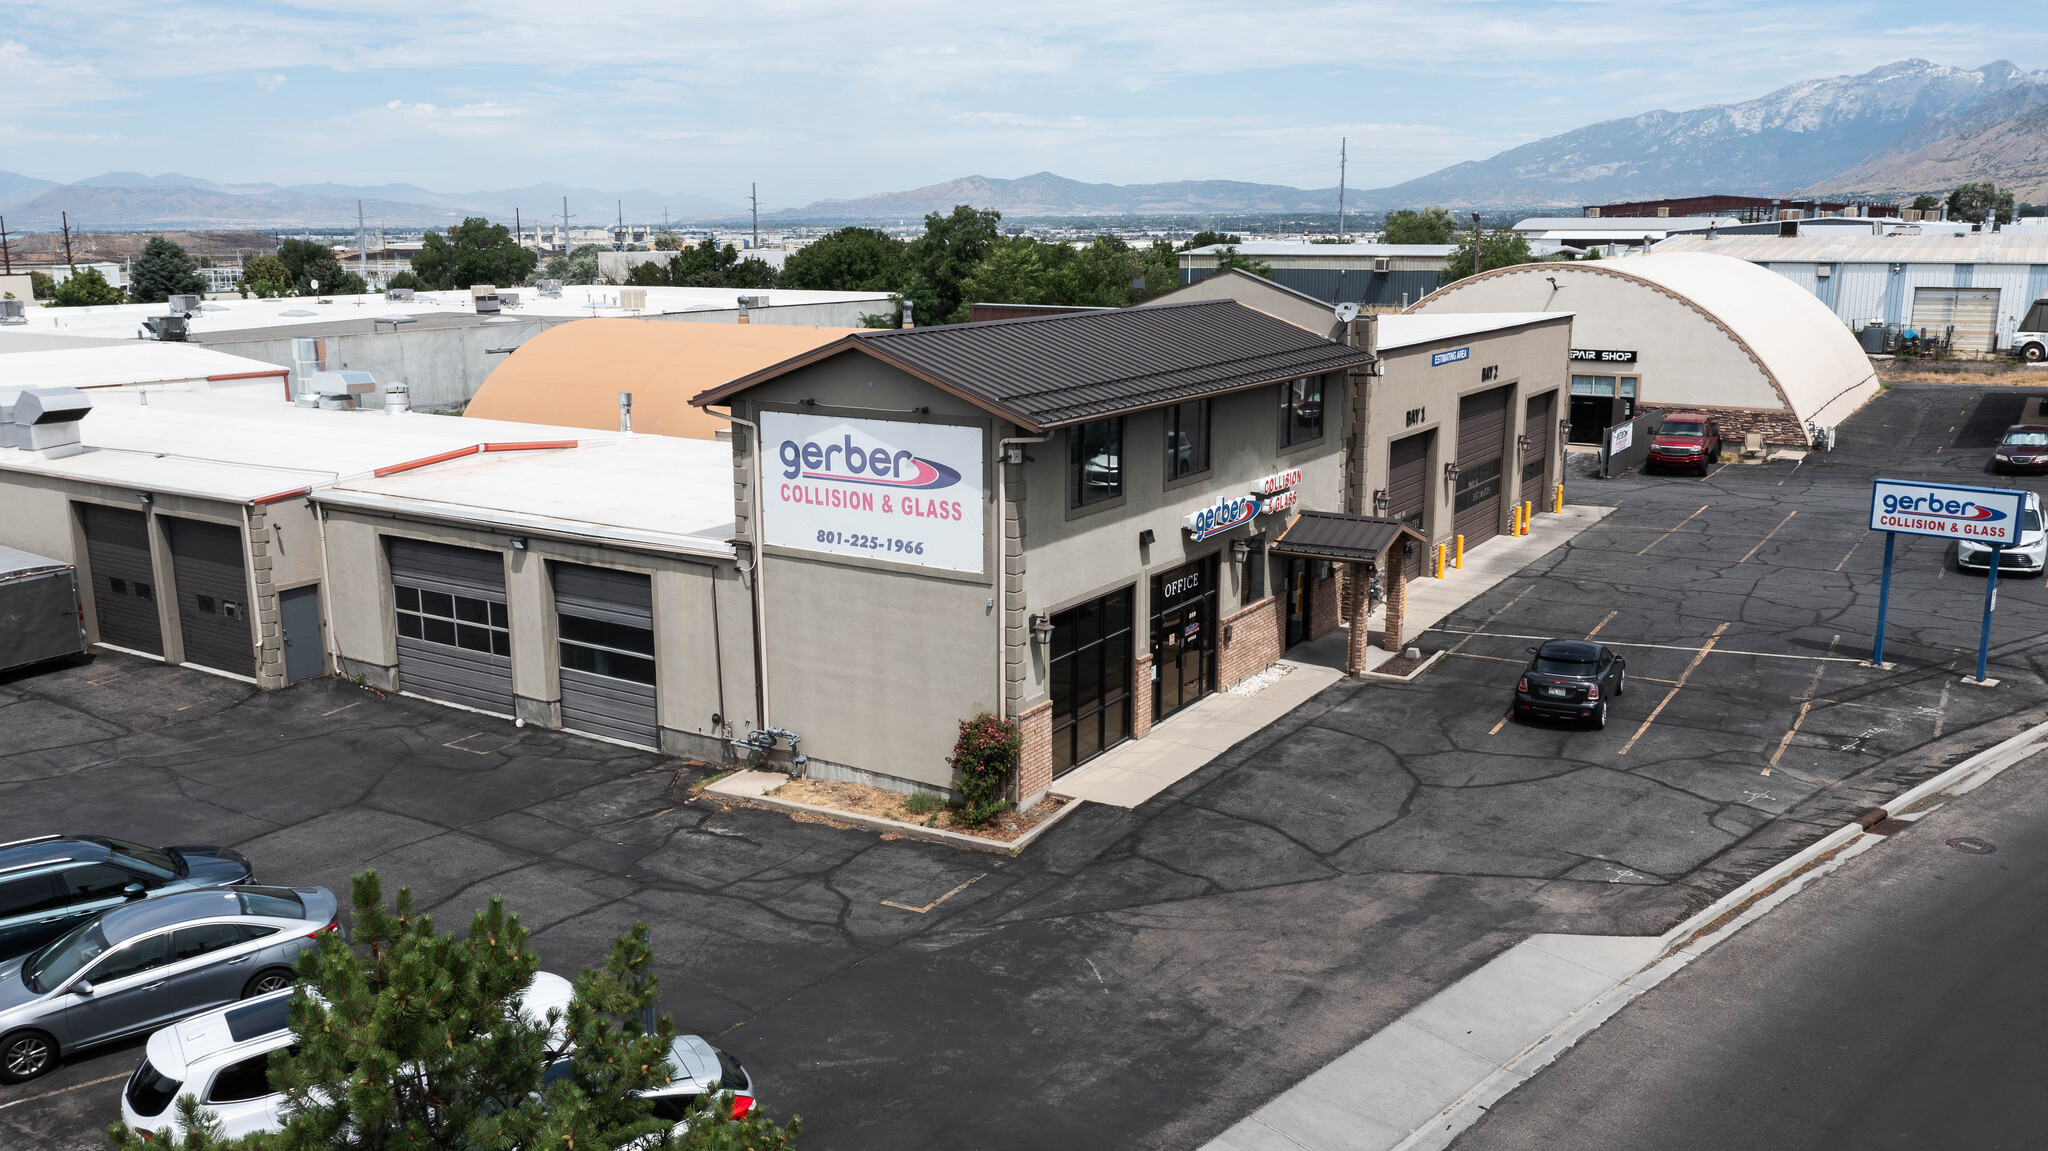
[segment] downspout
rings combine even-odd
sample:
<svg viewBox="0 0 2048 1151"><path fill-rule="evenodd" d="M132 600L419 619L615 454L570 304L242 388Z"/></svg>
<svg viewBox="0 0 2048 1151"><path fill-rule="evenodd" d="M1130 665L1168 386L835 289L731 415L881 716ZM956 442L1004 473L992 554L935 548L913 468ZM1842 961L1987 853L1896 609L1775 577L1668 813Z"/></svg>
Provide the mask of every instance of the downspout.
<svg viewBox="0 0 2048 1151"><path fill-rule="evenodd" d="M760 485L761 481L760 455L765 449L758 424L729 413L716 413L705 407L706 412L750 429L754 448L748 483L749 489L748 508L750 523L752 566L738 568L742 573L751 574L751 590L753 598L752 629L757 688L758 727L764 729L772 727L769 717L769 675L765 652L765 596L762 585L764 570L764 542L762 538Z"/></svg>
<svg viewBox="0 0 2048 1151"><path fill-rule="evenodd" d="M1000 718L1010 719L1007 691L1007 596L1009 577L1007 566L1007 522L1006 473L1008 449L1013 446L1048 442L1056 433L1048 432L1038 437L1005 437L997 442L996 493L996 508L998 520L998 553L995 577L992 583L996 593L998 630L997 691L997 713Z"/></svg>

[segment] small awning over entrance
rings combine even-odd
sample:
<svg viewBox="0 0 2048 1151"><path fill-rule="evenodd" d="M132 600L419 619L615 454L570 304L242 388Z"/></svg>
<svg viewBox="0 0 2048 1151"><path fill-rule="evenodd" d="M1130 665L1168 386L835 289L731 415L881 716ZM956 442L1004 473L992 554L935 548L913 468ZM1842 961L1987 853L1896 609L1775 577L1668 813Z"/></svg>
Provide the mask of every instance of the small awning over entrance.
<svg viewBox="0 0 2048 1151"><path fill-rule="evenodd" d="M1337 562L1377 563L1392 545L1404 537L1426 545L1427 539L1400 519L1320 511L1304 511L1269 548L1273 554L1330 560Z"/></svg>

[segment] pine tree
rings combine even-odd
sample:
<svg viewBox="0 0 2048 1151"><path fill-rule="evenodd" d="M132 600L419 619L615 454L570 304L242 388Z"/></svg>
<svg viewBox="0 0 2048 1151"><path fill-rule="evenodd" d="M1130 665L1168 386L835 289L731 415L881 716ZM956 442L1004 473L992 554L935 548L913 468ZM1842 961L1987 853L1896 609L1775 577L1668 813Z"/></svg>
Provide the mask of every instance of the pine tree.
<svg viewBox="0 0 2048 1151"><path fill-rule="evenodd" d="M207 284L192 257L179 245L162 236L154 236L149 239L132 267L129 292L135 302L160 302L175 294L202 294Z"/></svg>

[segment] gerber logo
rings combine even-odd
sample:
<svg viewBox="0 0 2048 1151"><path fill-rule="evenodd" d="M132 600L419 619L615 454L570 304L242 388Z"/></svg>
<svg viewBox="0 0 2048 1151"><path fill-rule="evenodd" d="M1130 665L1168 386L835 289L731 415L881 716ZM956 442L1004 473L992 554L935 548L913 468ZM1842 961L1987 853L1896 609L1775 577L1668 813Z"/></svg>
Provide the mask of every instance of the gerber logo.
<svg viewBox="0 0 2048 1151"><path fill-rule="evenodd" d="M1885 513L1907 514L1966 522L1993 522L2009 518L2006 512L1984 506L1968 499L1950 499L1935 495L1909 496L1885 493L1880 501Z"/></svg>
<svg viewBox="0 0 2048 1151"><path fill-rule="evenodd" d="M910 451L857 445L849 433L839 443L785 440L778 447L785 479L807 479L871 485L902 489L927 490L952 486L961 480L960 472L943 464L917 456Z"/></svg>

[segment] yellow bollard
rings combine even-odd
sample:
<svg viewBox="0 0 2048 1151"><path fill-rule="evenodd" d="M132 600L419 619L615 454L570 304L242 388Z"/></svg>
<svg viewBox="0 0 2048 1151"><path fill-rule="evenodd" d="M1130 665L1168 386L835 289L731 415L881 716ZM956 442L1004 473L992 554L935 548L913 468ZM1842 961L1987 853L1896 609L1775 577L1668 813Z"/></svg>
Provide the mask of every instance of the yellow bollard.
<svg viewBox="0 0 2048 1151"><path fill-rule="evenodd" d="M1528 534L1530 527L1533 514L1533 501L1525 501L1523 507L1522 526L1524 535Z"/></svg>
<svg viewBox="0 0 2048 1151"><path fill-rule="evenodd" d="M1460 534L1455 536L1455 558L1453 566L1461 570L1464 547L1464 537Z"/></svg>
<svg viewBox="0 0 2048 1151"><path fill-rule="evenodd" d="M1446 555L1447 547L1443 544L1438 544L1436 550L1436 577L1440 579L1446 578Z"/></svg>
<svg viewBox="0 0 2048 1151"><path fill-rule="evenodd" d="M1563 484L1559 483L1556 487L1554 506L1553 510L1560 513L1564 508Z"/></svg>

